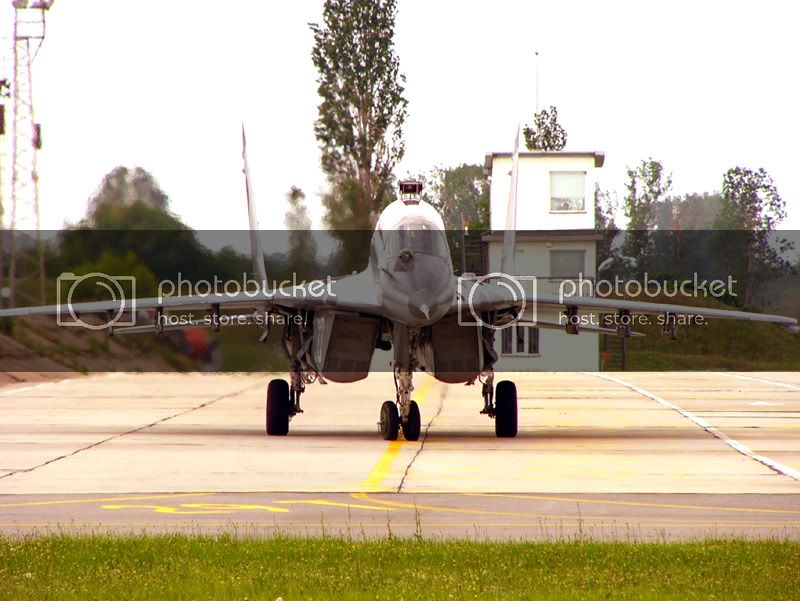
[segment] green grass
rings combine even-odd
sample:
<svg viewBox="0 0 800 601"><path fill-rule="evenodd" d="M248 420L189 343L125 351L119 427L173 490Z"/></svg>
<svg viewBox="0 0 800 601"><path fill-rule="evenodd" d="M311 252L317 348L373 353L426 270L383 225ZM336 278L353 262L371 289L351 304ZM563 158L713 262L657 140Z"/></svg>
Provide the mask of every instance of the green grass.
<svg viewBox="0 0 800 601"><path fill-rule="evenodd" d="M676 341L662 338L659 325L633 326L633 330L645 333L646 337L628 338L628 371L706 370L777 371L800 370L800 334L791 332L776 324L717 319L708 321L702 325L678 326ZM698 299L696 304L715 308L731 310L737 309L712 299ZM658 297L653 302L676 302L664 297Z"/></svg>
<svg viewBox="0 0 800 601"><path fill-rule="evenodd" d="M283 353L280 343L282 332L282 327L277 325L272 328L267 344L257 342L261 332L257 327L251 326L221 328L219 332L213 334L214 339L219 341L222 354L222 360L221 371L249 371L253 372L262 371L288 371L289 364Z"/></svg>
<svg viewBox="0 0 800 601"><path fill-rule="evenodd" d="M800 599L800 543L781 540L758 541L724 540L685 543L561 542L540 543L409 540L388 539L355 541L339 538L298 538L283 536L266 539L176 535L123 537L106 535L72 536L59 534L18 539L0 537L0 599L277 599L455 599Z"/></svg>

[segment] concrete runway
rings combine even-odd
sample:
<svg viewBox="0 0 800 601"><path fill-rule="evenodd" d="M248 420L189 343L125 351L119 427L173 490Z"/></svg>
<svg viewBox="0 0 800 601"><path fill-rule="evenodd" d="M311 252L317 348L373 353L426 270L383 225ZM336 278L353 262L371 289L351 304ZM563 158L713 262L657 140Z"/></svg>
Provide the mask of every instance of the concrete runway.
<svg viewBox="0 0 800 601"><path fill-rule="evenodd" d="M417 376L415 396L422 408L424 433L419 442L385 442L378 437L376 424L381 401L393 396L392 374L376 374L354 385L311 385L302 400L305 413L294 418L288 438L264 436L264 393L268 376L248 374L107 374L0 389L0 531L15 533L61 529L163 530L340 533L356 536L397 535L550 538L578 535L620 539L687 538L714 536L800 536L800 373L669 373L566 374L562 373L514 374L520 397L520 435L515 439L495 439L492 420L480 414L479 388L441 384L426 376Z"/></svg>

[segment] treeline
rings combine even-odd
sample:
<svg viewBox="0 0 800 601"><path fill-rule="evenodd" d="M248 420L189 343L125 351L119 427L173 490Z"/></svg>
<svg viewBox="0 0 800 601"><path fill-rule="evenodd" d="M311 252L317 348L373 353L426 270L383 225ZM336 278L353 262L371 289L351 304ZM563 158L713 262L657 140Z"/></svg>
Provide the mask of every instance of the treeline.
<svg viewBox="0 0 800 601"><path fill-rule="evenodd" d="M128 278L135 278L138 297L155 295L160 281L175 282L179 277L191 282L222 280L242 281L243 277L253 277L253 262L249 250L249 231L194 231L169 210L169 198L151 174L142 168L117 167L104 177L97 191L89 200L85 217L78 223L65 228L50 239L45 247L49 294L55 300L55 281L64 273L80 275L99 273L125 277L119 280L126 295L130 293ZM291 207L284 222L292 229L260 232L265 242L268 277L272 280L321 278L339 272L342 258L336 251L320 259L317 252L318 239L327 233L309 231L310 223L302 191L294 187L287 196ZM76 287L74 300L91 300L94 293L101 299L103 291ZM33 265L32 261L20 260L21 265Z"/></svg>
<svg viewBox="0 0 800 601"><path fill-rule="evenodd" d="M796 272L793 241L787 239L775 228L786 218L786 203L780 196L772 179L764 169L753 170L735 166L722 175L722 192L673 196L671 176L659 161L649 159L628 170L625 196L621 207L628 222L624 232L614 223L619 203L614 195L595 188L595 223L602 235L598 248L599 277L613 276L642 278L644 274L661 279L678 280L695 277L722 278L732 277L738 282L738 292L727 301L742 306L763 306L766 302L767 283Z"/></svg>

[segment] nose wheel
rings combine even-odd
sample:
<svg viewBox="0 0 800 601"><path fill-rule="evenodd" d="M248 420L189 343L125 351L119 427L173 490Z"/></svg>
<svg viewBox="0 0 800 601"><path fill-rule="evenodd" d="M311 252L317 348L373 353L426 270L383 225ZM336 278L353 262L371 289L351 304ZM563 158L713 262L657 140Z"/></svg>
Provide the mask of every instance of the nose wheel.
<svg viewBox="0 0 800 601"><path fill-rule="evenodd" d="M407 419L401 423L404 438L409 441L414 441L418 440L421 432L421 416L418 404L412 400L409 403Z"/></svg>
<svg viewBox="0 0 800 601"><path fill-rule="evenodd" d="M397 440L401 428L406 441L415 441L419 439L421 432L421 415L418 403L411 399L411 393L414 389L412 382L412 371L408 369L396 369L395 374L395 382L397 397L396 401L385 401L381 407L380 418L378 423L381 435L384 440Z"/></svg>
<svg viewBox="0 0 800 601"><path fill-rule="evenodd" d="M381 435L384 440L391 441L397 440L400 428L400 416L395 402L391 401L385 401L382 405L380 413L380 417L379 426Z"/></svg>

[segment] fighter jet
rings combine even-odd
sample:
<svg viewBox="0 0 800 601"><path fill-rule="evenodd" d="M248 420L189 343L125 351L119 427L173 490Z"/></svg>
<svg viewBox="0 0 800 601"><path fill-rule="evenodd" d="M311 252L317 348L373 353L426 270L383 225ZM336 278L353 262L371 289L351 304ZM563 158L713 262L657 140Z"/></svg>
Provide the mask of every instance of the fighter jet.
<svg viewBox="0 0 800 601"><path fill-rule="evenodd" d="M517 386L510 380L494 382L494 368L498 358L494 348L495 332L512 324L525 325L526 308L556 309L566 318L561 322L536 321L535 327L563 329L569 336L589 331L627 336L637 335L624 325L611 328L581 326L580 315L594 312L617 313L620 317L641 314L666 317L667 333L673 336L677 317L725 318L792 325L798 322L790 317L688 306L580 296L564 298L535 294L514 282L513 267L519 132L512 158L511 184L501 274L455 276L443 220L433 206L422 199L422 184L417 181L400 181L398 198L384 209L372 234L368 265L363 272L330 280L313 295L306 288L266 289L248 293L132 299L0 310L0 317L51 314L68 311L73 315L97 314L114 316L106 325L109 334L149 332L211 324L217 329L223 315L235 323L269 324L274 316L284 317L281 342L290 366L290 379L273 379L267 385L265 425L268 436L287 436L291 420L302 412L300 400L306 386L314 382L353 382L367 377L375 349L392 350L396 400L383 402L379 416L379 432L385 440L397 440L401 430L405 440L416 441L421 433L421 409L413 399L413 373L423 370L444 383L480 383L483 413L493 420L497 437L515 437L518 431ZM243 128L243 159L255 275L266 285L267 273L257 220ZM152 324L120 326L116 318L133 310L150 310L155 316ZM171 325L167 314L199 309L215 318Z"/></svg>

